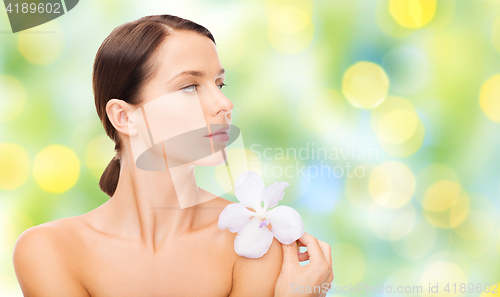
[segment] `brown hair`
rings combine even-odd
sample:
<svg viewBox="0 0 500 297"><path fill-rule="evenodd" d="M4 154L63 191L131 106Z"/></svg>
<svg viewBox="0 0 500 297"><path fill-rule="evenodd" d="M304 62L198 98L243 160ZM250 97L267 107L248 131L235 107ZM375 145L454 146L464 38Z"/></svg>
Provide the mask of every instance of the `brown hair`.
<svg viewBox="0 0 500 297"><path fill-rule="evenodd" d="M175 30L186 30L198 33L211 39L215 45L215 40L209 30L202 26L186 19L171 15L154 15L141 18L135 21L126 23L115 28L103 42L96 54L93 70L93 88L97 112L107 134L115 143L116 154L106 168L101 177L99 183L101 190L111 197L115 192L119 178L121 162L121 140L116 130L109 120L106 111L106 104L110 99L117 98L134 105L140 103L140 93L143 86L156 72L157 64L154 60L154 52L164 40Z"/></svg>

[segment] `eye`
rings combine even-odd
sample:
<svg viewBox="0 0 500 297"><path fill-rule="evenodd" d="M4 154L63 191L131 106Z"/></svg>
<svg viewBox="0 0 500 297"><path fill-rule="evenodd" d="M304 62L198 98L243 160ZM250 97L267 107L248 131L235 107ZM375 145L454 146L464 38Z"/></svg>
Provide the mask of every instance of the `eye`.
<svg viewBox="0 0 500 297"><path fill-rule="evenodd" d="M195 92L197 87L199 86L198 84L195 84L191 85L181 88L181 90L186 90L188 92Z"/></svg>
<svg viewBox="0 0 500 297"><path fill-rule="evenodd" d="M227 85L223 83L217 86L219 86L219 89L221 89L225 86L227 86Z"/></svg>

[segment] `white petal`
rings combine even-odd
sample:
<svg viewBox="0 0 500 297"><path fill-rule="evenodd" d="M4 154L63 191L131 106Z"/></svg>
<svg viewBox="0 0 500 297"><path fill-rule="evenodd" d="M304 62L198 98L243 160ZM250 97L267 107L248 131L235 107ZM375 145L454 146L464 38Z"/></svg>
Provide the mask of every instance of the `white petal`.
<svg viewBox="0 0 500 297"><path fill-rule="evenodd" d="M265 187L264 183L260 177L254 172L250 171L246 171L239 175L235 183L235 187L234 191L235 195L240 202L244 205L253 209L257 211L261 208L262 196L262 192L264 191Z"/></svg>
<svg viewBox="0 0 500 297"><path fill-rule="evenodd" d="M273 235L270 230L266 227L259 228L261 220L256 217L250 220L243 228L238 234L235 239L234 246L235 251L238 255L249 258L258 258L264 255L269 249L272 243L273 239Z"/></svg>
<svg viewBox="0 0 500 297"><path fill-rule="evenodd" d="M279 241L284 244L291 244L303 235L304 231L303 223L299 213L291 207L285 206L278 206L271 210L267 211L265 215L267 220L270 221L272 227L271 230L274 236Z"/></svg>
<svg viewBox="0 0 500 297"><path fill-rule="evenodd" d="M240 232L244 225L248 223L251 216L256 214L247 209L243 204L239 203L233 203L228 205L224 209L220 214L218 221L218 227L222 230L227 228L232 232Z"/></svg>
<svg viewBox="0 0 500 297"><path fill-rule="evenodd" d="M275 207L282 198L284 194L284 188L286 188L289 184L286 182L275 182L269 186L263 191L262 196L262 200L263 200L265 204L264 209L271 208Z"/></svg>

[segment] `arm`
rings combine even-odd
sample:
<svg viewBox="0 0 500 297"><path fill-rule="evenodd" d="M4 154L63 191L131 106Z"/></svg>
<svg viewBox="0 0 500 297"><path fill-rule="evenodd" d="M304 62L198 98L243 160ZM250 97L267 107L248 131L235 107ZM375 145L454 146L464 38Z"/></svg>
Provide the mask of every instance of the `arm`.
<svg viewBox="0 0 500 297"><path fill-rule="evenodd" d="M256 296L269 297L274 296L276 282L281 270L283 258L281 243L274 238L268 252L260 258L256 259L250 259L243 257L238 257L234 265L233 276L233 286L229 297L243 297L247 296L252 297Z"/></svg>
<svg viewBox="0 0 500 297"><path fill-rule="evenodd" d="M64 257L62 253L62 248L63 240L57 240L54 228L44 225L40 225L28 229L21 234L17 241L14 249L13 258L15 272L24 295L28 297L54 297L63 296L88 297L90 296L84 287L71 272L68 261Z"/></svg>

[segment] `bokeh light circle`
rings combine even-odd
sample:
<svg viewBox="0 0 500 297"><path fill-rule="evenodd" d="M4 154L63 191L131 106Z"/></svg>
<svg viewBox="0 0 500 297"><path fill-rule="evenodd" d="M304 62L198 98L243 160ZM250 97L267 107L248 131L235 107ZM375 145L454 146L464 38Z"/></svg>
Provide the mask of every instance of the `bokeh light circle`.
<svg viewBox="0 0 500 297"><path fill-rule="evenodd" d="M310 13L300 7L289 5L279 5L281 6L269 10L268 14L269 22L267 33L269 39L271 43L278 51L289 54L295 54L300 52L310 45L314 34L314 25Z"/></svg>
<svg viewBox="0 0 500 297"><path fill-rule="evenodd" d="M424 215L428 222L434 226L438 228L444 228L442 229L452 228L462 223L466 218L468 214L469 210L469 196L465 193L458 196L455 204L449 209L444 211L438 212L424 210Z"/></svg>
<svg viewBox="0 0 500 297"><path fill-rule="evenodd" d="M435 183L427 189L422 200L422 204L425 218L434 226L438 228L453 228L461 224L467 217L469 212L470 202L469 195L464 192L460 184L454 181L442 180Z"/></svg>
<svg viewBox="0 0 500 297"><path fill-rule="evenodd" d="M396 157L402 158L410 156L419 150L422 146L424 142L425 134L425 128L422 122L419 121L417 129L411 138L404 142L400 144L389 144L391 143L380 142L381 147L390 155Z"/></svg>
<svg viewBox="0 0 500 297"><path fill-rule="evenodd" d="M371 196L378 205L387 208L400 208L410 201L415 191L416 185L416 180L411 170L405 164L397 162L386 162L377 167L370 173L369 186L369 191Z"/></svg>
<svg viewBox="0 0 500 297"><path fill-rule="evenodd" d="M376 7L375 14L376 22L379 28L387 35L396 38L403 38L408 36L414 32L414 29L408 28L403 27L396 22L390 12L389 6L390 0L377 0L376 3Z"/></svg>
<svg viewBox="0 0 500 297"><path fill-rule="evenodd" d="M26 32L19 33L18 42L18 48L23 57L30 63L38 65L47 65L52 63L57 60L63 51L65 40L63 31L54 19L53 20L48 22Z"/></svg>
<svg viewBox="0 0 500 297"><path fill-rule="evenodd" d="M383 208L373 203L369 210L367 216L367 221L370 228L374 233L378 237L385 240L392 241L400 240L409 234L415 225L416 217L416 211L412 204L407 204L401 208L395 209Z"/></svg>
<svg viewBox="0 0 500 297"><path fill-rule="evenodd" d="M23 110L26 104L26 93L24 88L20 81L13 77L5 75L0 75L0 122L7 122L11 121L17 117Z"/></svg>
<svg viewBox="0 0 500 297"><path fill-rule="evenodd" d="M400 97L390 96L380 105L373 109L371 116L371 125L372 129L376 134L382 148L389 154L396 157L408 157L420 149L423 143L425 135L425 128L412 104L407 100Z"/></svg>
<svg viewBox="0 0 500 297"><path fill-rule="evenodd" d="M399 25L403 27L415 29L420 28L424 26L430 22L433 18L436 12L437 0L390 0L389 5L390 13L394 19Z"/></svg>
<svg viewBox="0 0 500 297"><path fill-rule="evenodd" d="M344 74L342 84L342 91L344 95L350 103L352 105L358 108L371 109L382 103L386 99L389 88L389 78L381 66L371 62L361 61L351 66Z"/></svg>
<svg viewBox="0 0 500 297"><path fill-rule="evenodd" d="M403 143L407 141L414 135L417 130L419 124L419 120L418 115L414 112L409 111L401 109L397 109L388 113L381 119L377 128L377 135L380 141L384 143L391 144L399 144Z"/></svg>
<svg viewBox="0 0 500 297"><path fill-rule="evenodd" d="M428 188L437 182L443 180L447 180L456 182L460 184L460 180L456 172L450 167L446 165L437 163L433 163L428 165L420 171L417 175L417 184L420 184L416 191L416 197L419 202L422 203L424 195Z"/></svg>
<svg viewBox="0 0 500 297"><path fill-rule="evenodd" d="M416 112L411 102L404 98L395 96L389 96L384 102L372 110L370 122L372 130L376 132L379 126L381 120L388 114L392 111L397 110L404 110L410 112Z"/></svg>
<svg viewBox="0 0 500 297"><path fill-rule="evenodd" d="M467 218L469 214L470 202L470 198L468 194L464 193L462 193L458 198L456 203L450 208L449 213L449 225L452 229L453 228L461 224Z"/></svg>
<svg viewBox="0 0 500 297"><path fill-rule="evenodd" d="M459 286L458 284L467 283L467 278L463 271L461 267L454 263L446 261L436 261L427 267L423 273L421 280L421 285L425 288L429 288L429 283L435 287L436 283L441 293L448 283L451 287L455 282ZM427 289L428 290L422 290L422 296L426 297L441 296L441 294L437 295L431 292ZM464 296L458 289L456 293L451 289L449 293L442 294L448 296Z"/></svg>
<svg viewBox="0 0 500 297"><path fill-rule="evenodd" d="M30 170L30 157L23 147L19 145L11 143L0 143L0 190L13 190L18 188L26 182L29 176Z"/></svg>
<svg viewBox="0 0 500 297"><path fill-rule="evenodd" d="M483 111L491 121L500 122L500 74L497 74L489 79L482 85L480 93L480 106Z"/></svg>
<svg viewBox="0 0 500 297"><path fill-rule="evenodd" d="M442 164L435 163L427 166L417 174L417 184L419 184L416 193L416 199L420 202L423 207L423 212L424 216L431 225L438 228L452 228L458 225L464 221L467 215L469 207L469 198L467 194L462 191L460 180L456 172L449 166ZM440 200L442 195L446 196L444 200ZM432 200L437 198L437 201Z"/></svg>
<svg viewBox="0 0 500 297"><path fill-rule="evenodd" d="M33 171L34 178L38 185L45 191L55 193L62 193L74 186L78 179L80 170L80 162L77 156L73 150L65 146L59 145L50 145L38 153L34 158Z"/></svg>
<svg viewBox="0 0 500 297"><path fill-rule="evenodd" d="M423 206L424 209L430 211L441 212L446 210L453 206L456 202L463 188L457 182L444 180L436 183L430 187L424 195Z"/></svg>

